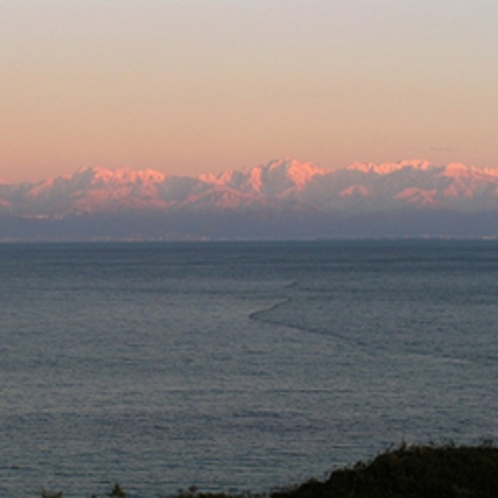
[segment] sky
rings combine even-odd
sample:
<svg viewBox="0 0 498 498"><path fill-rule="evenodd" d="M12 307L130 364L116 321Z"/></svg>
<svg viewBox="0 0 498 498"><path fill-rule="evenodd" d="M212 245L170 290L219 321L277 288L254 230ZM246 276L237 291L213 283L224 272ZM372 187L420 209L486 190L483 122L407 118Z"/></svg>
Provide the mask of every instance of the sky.
<svg viewBox="0 0 498 498"><path fill-rule="evenodd" d="M244 170L277 158L295 158L325 168L340 168L356 161L387 162L420 157L441 165L456 161L475 166L498 168L498 1L489 0L0 0L0 179L9 182L35 181L72 172L84 167L154 169L171 175L191 175L235 169Z"/></svg>

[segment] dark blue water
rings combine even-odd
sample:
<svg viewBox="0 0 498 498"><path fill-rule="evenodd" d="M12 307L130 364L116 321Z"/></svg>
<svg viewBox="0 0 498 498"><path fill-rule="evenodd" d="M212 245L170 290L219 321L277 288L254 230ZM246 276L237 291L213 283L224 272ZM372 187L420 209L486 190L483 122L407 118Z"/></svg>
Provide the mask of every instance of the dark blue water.
<svg viewBox="0 0 498 498"><path fill-rule="evenodd" d="M116 481L135 497L158 497L195 484L202 490L267 490L313 476L321 478L334 467L370 457L401 441L473 443L498 436L498 241L357 241L347 242L256 243L0 245L0 496L9 497L37 496L40 489L63 490L66 497L104 495Z"/></svg>

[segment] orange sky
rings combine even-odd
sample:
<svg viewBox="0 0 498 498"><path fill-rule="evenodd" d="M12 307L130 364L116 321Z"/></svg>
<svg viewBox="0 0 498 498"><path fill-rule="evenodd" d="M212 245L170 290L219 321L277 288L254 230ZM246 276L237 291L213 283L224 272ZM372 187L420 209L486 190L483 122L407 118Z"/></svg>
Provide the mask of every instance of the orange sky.
<svg viewBox="0 0 498 498"><path fill-rule="evenodd" d="M167 174L194 174L246 168L277 158L292 157L328 168L345 166L354 161L384 162L408 158L423 158L439 164L458 160L469 165L498 167L498 2L494 0L196 0L2 0L0 8L0 178L8 182L33 181L74 171L84 166L152 168Z"/></svg>

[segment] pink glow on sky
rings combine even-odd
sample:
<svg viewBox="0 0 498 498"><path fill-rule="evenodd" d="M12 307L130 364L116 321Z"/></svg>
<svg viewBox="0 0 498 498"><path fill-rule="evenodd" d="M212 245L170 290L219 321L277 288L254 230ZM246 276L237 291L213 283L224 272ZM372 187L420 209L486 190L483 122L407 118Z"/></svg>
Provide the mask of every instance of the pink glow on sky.
<svg viewBox="0 0 498 498"><path fill-rule="evenodd" d="M443 0L139 0L2 0L0 10L0 179L11 182L32 181L73 172L83 167L153 169L165 174L195 174L248 168L275 158L294 157L327 169L345 166L355 161L388 162L408 157L421 157L439 165L455 162L498 169L498 28L498 2L494 0L455 1Z"/></svg>

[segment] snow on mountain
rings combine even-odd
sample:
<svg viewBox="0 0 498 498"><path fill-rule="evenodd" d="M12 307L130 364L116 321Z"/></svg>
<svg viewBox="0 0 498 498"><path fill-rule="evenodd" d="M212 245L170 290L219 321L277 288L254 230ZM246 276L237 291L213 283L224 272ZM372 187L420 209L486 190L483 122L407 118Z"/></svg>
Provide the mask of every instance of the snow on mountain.
<svg viewBox="0 0 498 498"><path fill-rule="evenodd" d="M217 176L211 175L203 175L198 178L205 182L215 185L219 188L230 188L246 194L251 195L260 202L264 199L272 199L281 198L301 190L317 175L324 175L326 171L316 167L310 163L305 163L294 160L274 160L267 164L254 167L248 174L238 171L231 170L224 172Z"/></svg>
<svg viewBox="0 0 498 498"><path fill-rule="evenodd" d="M325 171L320 169L309 163L302 163L295 160L277 160L271 162L265 166L258 166L253 168L249 175L248 183L254 191L267 198L275 198L288 196L303 190L309 182L313 180L316 175L324 175Z"/></svg>
<svg viewBox="0 0 498 498"><path fill-rule="evenodd" d="M436 207L434 208L442 207L435 198L437 193L437 191L433 189L431 190L424 190L417 188L407 188L402 191L395 196L396 200L404 201L408 204L421 207Z"/></svg>
<svg viewBox="0 0 498 498"><path fill-rule="evenodd" d="M366 197L370 195L370 192L368 188L362 185L356 184L351 185L351 186L344 189L340 191L339 196L342 197Z"/></svg>
<svg viewBox="0 0 498 498"><path fill-rule="evenodd" d="M411 168L419 170L427 170L432 167L430 161L416 160L405 160L395 163L384 163L379 165L372 163L364 163L356 162L350 165L347 169L350 171L360 171L366 173L374 173L378 175L384 175L392 173L395 171L401 170L407 168Z"/></svg>
<svg viewBox="0 0 498 498"><path fill-rule="evenodd" d="M344 169L322 169L310 163L293 160L274 160L265 165L259 165L246 172L231 170L218 175L182 176L168 176L153 170L136 171L129 168L114 170L97 167L81 169L72 175L67 175L37 183L16 185L0 184L0 214L28 217L44 216L58 218L86 214L127 212L154 213L214 211L303 210L321 213L357 214L407 209L442 209L469 212L498 209L498 171L491 169L480 169L459 164L437 166L423 160L406 160L395 163L376 164L370 163L355 163Z"/></svg>

